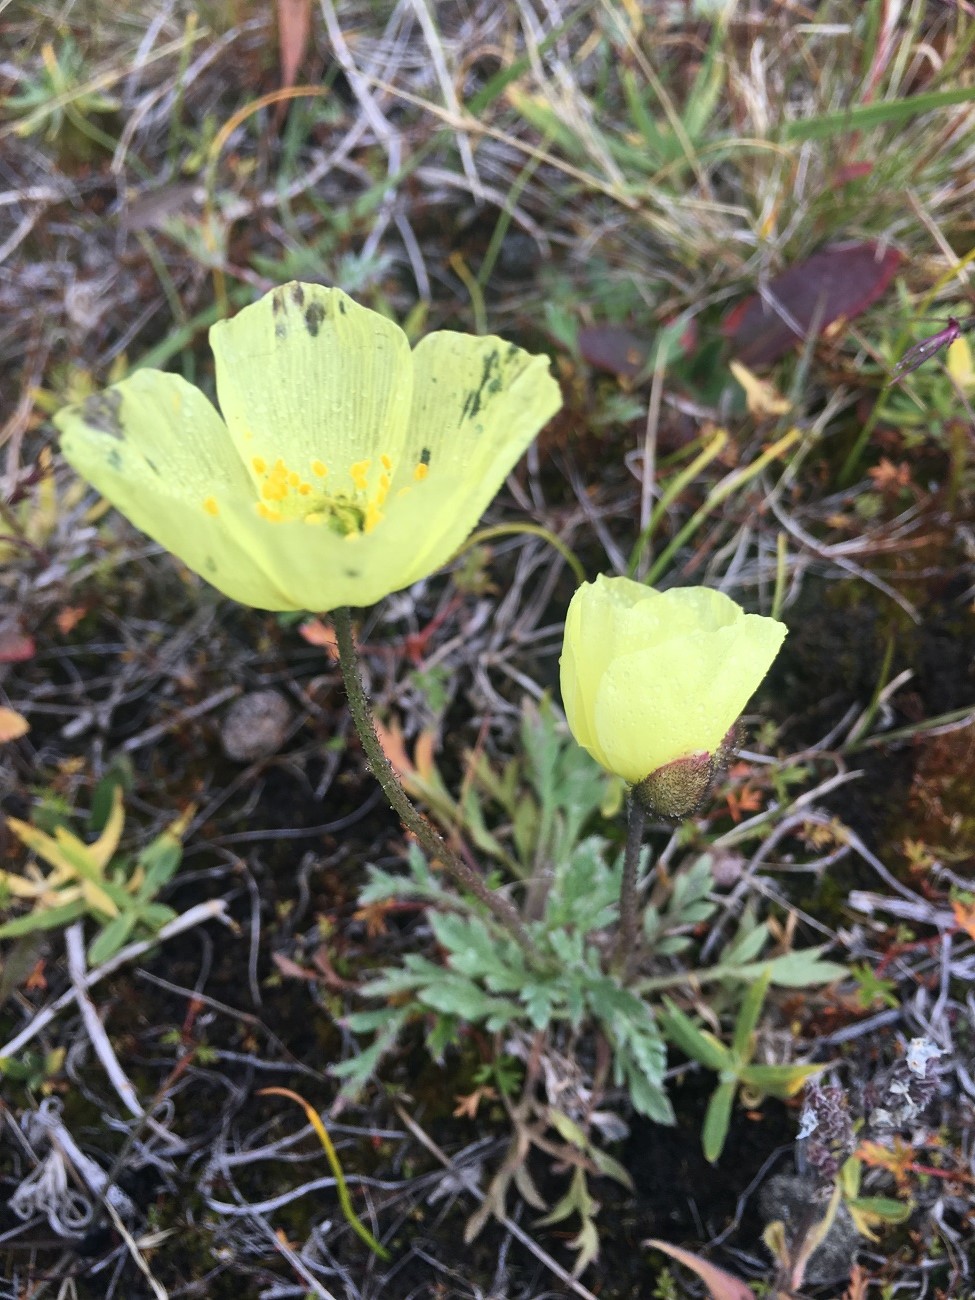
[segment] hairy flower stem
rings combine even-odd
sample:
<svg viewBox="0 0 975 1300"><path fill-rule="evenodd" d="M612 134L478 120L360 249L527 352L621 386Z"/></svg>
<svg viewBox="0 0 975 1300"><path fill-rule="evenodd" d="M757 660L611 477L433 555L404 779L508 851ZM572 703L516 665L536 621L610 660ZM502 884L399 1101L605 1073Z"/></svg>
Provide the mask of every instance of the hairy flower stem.
<svg viewBox="0 0 975 1300"><path fill-rule="evenodd" d="M647 814L646 808L640 799L631 793L628 803L628 825L619 906L620 927L611 965L613 971L625 981L628 967L634 952L638 929L637 876Z"/></svg>
<svg viewBox="0 0 975 1300"><path fill-rule="evenodd" d="M358 654L355 646L349 608L342 607L332 611L331 616L336 634L340 665L352 717L370 769L406 828L414 835L430 857L439 860L455 883L483 903L518 944L536 970L544 968L541 956L513 906L504 898L488 888L480 874L452 851L434 828L419 812L408 797L380 743L360 672Z"/></svg>

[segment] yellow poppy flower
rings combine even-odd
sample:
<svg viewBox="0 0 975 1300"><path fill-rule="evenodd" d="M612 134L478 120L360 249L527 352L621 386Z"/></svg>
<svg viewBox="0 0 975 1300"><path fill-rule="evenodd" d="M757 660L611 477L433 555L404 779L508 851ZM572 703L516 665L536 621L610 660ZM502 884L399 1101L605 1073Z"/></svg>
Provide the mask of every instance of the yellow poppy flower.
<svg viewBox="0 0 975 1300"><path fill-rule="evenodd" d="M717 591L701 587L658 591L626 578L601 576L577 589L568 609L561 663L561 687L567 719L574 738L605 768L635 786L657 773L649 801L656 811L680 817L696 807L710 780L729 732L773 661L787 632L778 620L744 612L732 599Z"/></svg>
<svg viewBox="0 0 975 1300"><path fill-rule="evenodd" d="M55 416L65 459L130 520L224 594L244 604L268 610L328 610L344 605L365 606L426 576L444 564L462 543L527 445L562 403L547 361L500 339L443 331L424 337L412 352L401 328L334 289L294 282L277 289L210 330L221 416L201 392L176 375L145 369Z"/></svg>

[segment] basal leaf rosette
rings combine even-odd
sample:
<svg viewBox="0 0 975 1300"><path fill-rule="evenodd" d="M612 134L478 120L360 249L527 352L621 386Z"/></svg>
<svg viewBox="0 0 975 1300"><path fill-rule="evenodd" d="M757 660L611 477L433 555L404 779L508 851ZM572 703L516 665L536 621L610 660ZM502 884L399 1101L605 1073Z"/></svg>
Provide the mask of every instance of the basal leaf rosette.
<svg viewBox="0 0 975 1300"><path fill-rule="evenodd" d="M733 741L736 721L773 661L788 630L775 619L747 613L725 594L702 586L660 592L628 578L601 576L577 589L568 607L561 664L561 687L567 719L574 737L602 766L634 786L634 791L657 815L684 817L696 809Z"/></svg>
<svg viewBox="0 0 975 1300"><path fill-rule="evenodd" d="M177 375L146 369L56 416L64 458L131 521L224 594L247 605L269 610L316 610L371 604L442 567L465 539L525 448L562 402L545 357L534 356L501 339L444 331L427 335L412 351L403 330L383 316L358 305L340 290L296 282L284 285L210 330L220 414L202 393Z"/></svg>

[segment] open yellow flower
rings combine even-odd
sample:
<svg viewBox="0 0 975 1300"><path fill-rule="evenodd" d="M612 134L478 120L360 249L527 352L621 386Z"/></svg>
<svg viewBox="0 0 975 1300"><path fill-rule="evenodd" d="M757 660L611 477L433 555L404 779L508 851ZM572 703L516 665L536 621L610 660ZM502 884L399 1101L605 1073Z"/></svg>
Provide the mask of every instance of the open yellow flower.
<svg viewBox="0 0 975 1300"><path fill-rule="evenodd" d="M547 361L500 339L443 331L424 337L412 352L401 328L334 289L294 282L277 289L210 331L221 416L201 392L176 375L146 369L56 416L64 457L130 520L223 593L245 604L269 610L317 610L368 605L443 566L466 537L527 445L562 403Z"/></svg>
<svg viewBox="0 0 975 1300"><path fill-rule="evenodd" d="M604 767L635 786L660 773L650 784L649 801L656 811L680 817L695 808L706 790L728 734L773 661L787 632L778 620L744 612L732 599L717 591L701 587L658 591L626 578L601 576L577 589L568 608L561 664L561 687L567 719L574 738Z"/></svg>

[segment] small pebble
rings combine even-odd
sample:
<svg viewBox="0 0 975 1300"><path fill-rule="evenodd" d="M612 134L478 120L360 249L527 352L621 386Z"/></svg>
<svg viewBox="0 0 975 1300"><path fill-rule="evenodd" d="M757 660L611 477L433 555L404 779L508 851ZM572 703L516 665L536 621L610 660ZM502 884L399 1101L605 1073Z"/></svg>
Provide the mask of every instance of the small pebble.
<svg viewBox="0 0 975 1300"><path fill-rule="evenodd" d="M291 707L283 694L273 689L264 689L245 694L237 699L230 707L223 721L221 732L222 746L227 757L238 762L249 762L269 757L278 752L284 741L292 716Z"/></svg>

